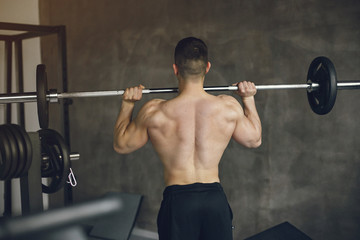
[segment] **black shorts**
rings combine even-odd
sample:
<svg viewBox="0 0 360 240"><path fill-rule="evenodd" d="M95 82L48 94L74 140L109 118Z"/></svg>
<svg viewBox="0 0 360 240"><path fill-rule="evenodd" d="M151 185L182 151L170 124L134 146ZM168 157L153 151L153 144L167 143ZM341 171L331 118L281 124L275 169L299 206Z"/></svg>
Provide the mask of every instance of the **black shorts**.
<svg viewBox="0 0 360 240"><path fill-rule="evenodd" d="M232 221L233 215L223 190L219 183L196 183L188 185L175 185L167 187L164 191L163 198L157 220L159 237L159 240L216 240L232 240Z"/></svg>

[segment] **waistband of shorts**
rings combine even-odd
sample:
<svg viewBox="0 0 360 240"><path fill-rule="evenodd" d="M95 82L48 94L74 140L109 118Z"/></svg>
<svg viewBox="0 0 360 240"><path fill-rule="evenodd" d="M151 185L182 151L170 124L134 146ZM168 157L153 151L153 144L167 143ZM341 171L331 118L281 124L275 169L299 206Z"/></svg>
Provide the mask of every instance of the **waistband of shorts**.
<svg viewBox="0 0 360 240"><path fill-rule="evenodd" d="M223 191L223 189L220 183L219 182L216 182L212 183L196 183L185 185L175 185L167 186L164 191L163 193L164 197L170 194L176 193L187 192L198 192L215 190L219 191Z"/></svg>

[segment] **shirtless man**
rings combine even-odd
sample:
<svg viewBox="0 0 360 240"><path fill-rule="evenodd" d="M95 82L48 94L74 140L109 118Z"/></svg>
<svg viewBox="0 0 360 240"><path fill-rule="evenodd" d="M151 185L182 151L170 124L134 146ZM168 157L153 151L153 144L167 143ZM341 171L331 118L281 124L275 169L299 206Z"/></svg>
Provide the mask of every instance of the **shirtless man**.
<svg viewBox="0 0 360 240"><path fill-rule="evenodd" d="M166 186L157 221L160 240L196 240L205 239L228 240L232 239L232 213L220 183L218 166L223 153L231 138L246 147L253 148L260 146L261 142L261 123L256 109L254 97L256 93L255 85L250 82L237 83L238 89L237 94L241 96L244 108L233 96L223 95L217 96L211 95L203 90L205 75L209 70L211 65L208 59L207 47L202 40L191 37L180 41L175 49L175 63L173 69L178 81L179 95L171 100L154 99L146 103L140 110L136 118L132 120L132 114L135 102L142 98L142 85L126 89L123 98L121 109L114 128L114 150L121 154L130 153L142 147L150 139L164 166L164 175Z"/></svg>

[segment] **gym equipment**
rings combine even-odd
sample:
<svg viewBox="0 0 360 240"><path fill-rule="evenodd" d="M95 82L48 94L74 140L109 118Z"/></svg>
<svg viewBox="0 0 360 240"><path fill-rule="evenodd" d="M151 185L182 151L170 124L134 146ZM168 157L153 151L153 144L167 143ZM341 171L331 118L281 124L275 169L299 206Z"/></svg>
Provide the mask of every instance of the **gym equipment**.
<svg viewBox="0 0 360 240"><path fill-rule="evenodd" d="M14 176L15 174L15 172L19 166L18 167L19 162L19 158L18 146L15 139L13 134L6 128L2 127L0 128L4 128L1 130L6 134L4 134L7 139L3 139L5 140L4 144L8 144L9 149L10 151L8 157L9 157L8 162L10 159L10 167L8 171L8 176Z"/></svg>
<svg viewBox="0 0 360 240"><path fill-rule="evenodd" d="M37 98L37 108L40 127L44 129L48 128L49 108L47 98L47 75L43 73L45 73L45 65L41 64L37 66L36 77Z"/></svg>
<svg viewBox="0 0 360 240"><path fill-rule="evenodd" d="M14 133L16 131L19 133L21 137L21 141L24 147L24 153L25 151L24 157L23 164L20 172L18 176L15 176L15 178L23 176L29 169L32 163L32 155L33 157L32 148L32 144L29 137L24 128L18 125L14 124L9 124L8 126L11 130L12 128ZM19 141L20 139L20 138L18 139Z"/></svg>
<svg viewBox="0 0 360 240"><path fill-rule="evenodd" d="M7 180L13 178L17 178L21 177L26 174L30 167L32 160L32 148L30 140L28 135L23 128L17 125L13 124L6 124L0 126L0 152L2 157L2 161L0 161L0 180Z"/></svg>
<svg viewBox="0 0 360 240"><path fill-rule="evenodd" d="M48 186L43 184L42 188L44 193L53 193L62 188L66 181L70 170L70 160L77 160L81 157L79 153L71 153L62 136L54 130L50 129L42 129L38 131L41 144L41 178L50 178L50 182ZM28 133L21 126L14 124L6 124L4 125L0 125L0 180L8 180L14 178L18 178L26 175L30 168L32 161L32 145Z"/></svg>
<svg viewBox="0 0 360 240"><path fill-rule="evenodd" d="M312 240L311 238L304 233L288 222L285 222L270 228L255 235L245 239L243 240L277 240L281 239L302 240Z"/></svg>
<svg viewBox="0 0 360 240"><path fill-rule="evenodd" d="M137 194L121 193L117 193L121 199L123 204L123 210L104 219L100 219L94 223L93 227L89 233L89 237L97 239L110 239L114 240L133 239L130 236L134 226L142 201L142 196Z"/></svg>
<svg viewBox="0 0 360 240"><path fill-rule="evenodd" d="M55 131L51 129L42 129L38 131L40 136L41 146L42 150L50 157L50 168L44 168L47 170L42 172L42 177L50 178L50 182L49 185L42 185L42 189L44 193L53 193L57 191L64 186L69 172L70 166L69 149L61 135Z"/></svg>
<svg viewBox="0 0 360 240"><path fill-rule="evenodd" d="M59 209L53 209L43 212L23 216L19 216L11 218L5 218L0 221L0 240L17 239L21 240L30 239L87 239L85 232L83 234L84 238L79 238L79 234L72 235L65 231L68 229L80 225L85 221L89 221L99 219L106 219L107 217L124 210L123 201L119 193L110 193L101 198L81 203L79 203ZM53 236L56 233L56 238ZM59 232L63 234L57 234Z"/></svg>
<svg viewBox="0 0 360 240"><path fill-rule="evenodd" d="M8 139L5 134L0 133L0 142L3 144L0 144L1 157L0 168L0 178L1 180L5 180L9 179L11 164L12 160L11 151L9 144ZM1 128L0 130L1 132Z"/></svg>
<svg viewBox="0 0 360 240"><path fill-rule="evenodd" d="M335 103L337 90L352 89L360 89L360 81L348 81L338 82L334 65L328 57L316 57L311 63L309 67L306 84L287 84L265 85L256 85L256 90L272 90L295 89L306 89L309 103L313 111L317 114L323 115L329 113L332 109ZM56 89L47 90L47 77L45 65L41 64L37 66L36 76L37 78L37 92L5 94L0 94L0 104L27 102L37 102L38 108L38 115L41 128L47 128L49 119L48 106L48 102L58 102L59 99L74 98L99 97L124 95L125 90L105 91L79 92L69 92L57 93ZM173 93L178 92L178 88L153 88L141 90L144 94L155 93ZM236 91L238 86L213 86L203 88L207 91Z"/></svg>
<svg viewBox="0 0 360 240"><path fill-rule="evenodd" d="M20 177L22 172L24 169L26 165L27 158L26 157L26 151L25 146L23 142L23 139L21 135L13 125L9 124L8 127L8 131L10 131L13 136L15 141L15 145L18 155L17 159L13 158L15 157L13 156L12 160L17 162L13 176L16 178ZM14 163L11 164L15 165ZM31 155L30 158L31 160Z"/></svg>
<svg viewBox="0 0 360 240"><path fill-rule="evenodd" d="M331 111L335 103L337 92L337 81L336 72L333 63L327 58L323 57L319 57L314 59L310 65L307 78L310 84L315 83L319 84L319 87L317 91L308 91L307 95L309 104L314 112L320 115L326 114Z"/></svg>

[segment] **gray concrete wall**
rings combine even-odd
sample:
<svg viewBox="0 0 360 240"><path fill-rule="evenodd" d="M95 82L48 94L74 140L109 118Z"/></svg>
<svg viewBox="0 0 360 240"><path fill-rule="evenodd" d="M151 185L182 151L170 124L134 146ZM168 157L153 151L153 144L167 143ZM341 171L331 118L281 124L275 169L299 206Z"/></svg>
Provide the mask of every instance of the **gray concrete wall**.
<svg viewBox="0 0 360 240"><path fill-rule="evenodd" d="M67 27L69 91L84 91L121 89L140 83L148 87L172 87L177 85L171 69L173 50L178 40L189 35L203 38L209 46L212 68L207 77L206 85L228 85L245 79L260 84L291 83L305 83L310 61L320 55L328 56L335 64L339 79L360 79L360 2L355 0L261 1L257 0L231 1L172 1L166 0L148 1L40 0L41 23L54 25L63 24ZM246 149L231 141L224 155L220 171L221 179L234 213L235 239L242 239L285 221L289 221L314 239L358 239L360 235L360 196L359 189L360 179L359 122L360 114L357 104L360 95L359 91L339 91L335 107L328 115L320 116L313 113L308 104L305 90L258 92L256 98L258 109L263 125L263 145L257 149ZM117 155L112 148L112 130L121 102L120 96L96 99L75 99L70 109L71 123L71 149L81 153L81 160L72 164L79 184L74 190L74 199L79 201L93 197L109 191L119 191L143 194L144 200L137 223L138 227L155 231L157 214L164 186L162 166L150 144L130 155ZM49 43L44 39L42 56L45 64L49 65L49 86L56 86L57 72ZM174 95L147 95L137 106L135 113L143 103L152 98L169 98ZM56 128L54 116L49 126ZM56 111L57 106L52 105L52 111Z"/></svg>

